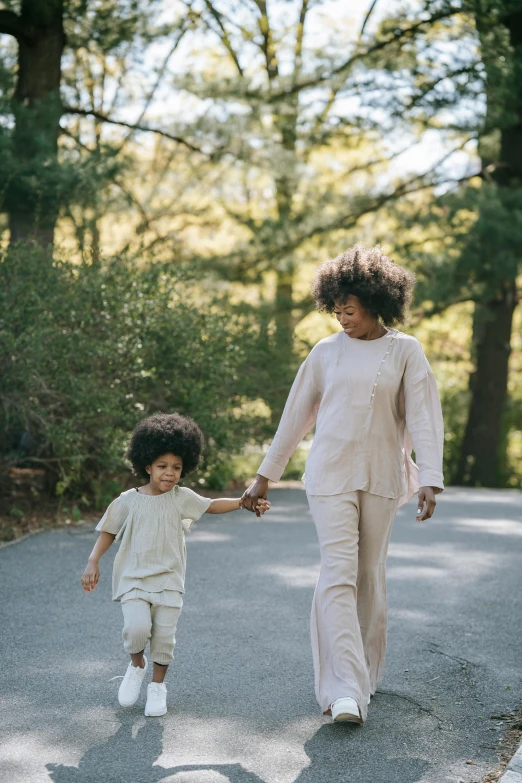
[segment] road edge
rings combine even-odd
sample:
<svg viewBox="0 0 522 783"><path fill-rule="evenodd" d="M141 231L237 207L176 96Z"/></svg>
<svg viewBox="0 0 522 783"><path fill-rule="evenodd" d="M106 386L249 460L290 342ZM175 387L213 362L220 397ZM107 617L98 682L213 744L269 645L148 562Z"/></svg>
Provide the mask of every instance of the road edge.
<svg viewBox="0 0 522 783"><path fill-rule="evenodd" d="M51 528L38 528L22 535L16 538L11 539L7 541L0 541L0 550L16 544L20 543L30 537L34 536L52 529L59 529L56 527Z"/></svg>
<svg viewBox="0 0 522 783"><path fill-rule="evenodd" d="M498 783L522 783L522 741L513 757L512 757Z"/></svg>

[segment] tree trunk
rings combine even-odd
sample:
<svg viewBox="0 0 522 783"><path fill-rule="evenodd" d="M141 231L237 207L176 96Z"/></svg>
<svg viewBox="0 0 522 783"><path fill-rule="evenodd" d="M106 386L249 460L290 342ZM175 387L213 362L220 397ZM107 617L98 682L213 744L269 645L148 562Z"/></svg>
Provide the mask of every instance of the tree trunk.
<svg viewBox="0 0 522 783"><path fill-rule="evenodd" d="M502 434L508 383L508 372L513 314L518 302L516 281L517 271L512 270L499 285L496 281L496 291L489 288L490 296L486 302L476 302L472 341L475 355L476 369L470 378L471 401L458 465L454 482L470 486L502 486L505 470L505 443ZM505 14L502 20L509 32L513 53L515 74L511 90L498 91L491 88L487 90L488 112L500 93L505 96L505 104L499 108L510 120L501 130L498 161L483 160L483 167L492 169L492 178L500 188L520 189L522 177L522 88L516 75L522 67L522 10L513 10ZM477 28L481 37L488 34L487 20L477 18ZM494 114L500 110L496 105Z"/></svg>
<svg viewBox="0 0 522 783"><path fill-rule="evenodd" d="M61 114L60 90L61 78L61 61L65 41L63 27L63 0L23 0L15 34L19 45L17 85L13 103L14 124L13 141L18 172L8 189L6 198L11 242L32 239L42 246L52 245L59 204L57 169L59 122Z"/></svg>
<svg viewBox="0 0 522 783"><path fill-rule="evenodd" d="M278 365L283 369L280 373L281 385L273 389L269 403L272 410L272 419L274 423L278 421L287 397L289 382L294 370L293 335L295 325L293 310L294 279L296 270L294 259L290 256L281 260L277 273L277 285L274 305L275 341ZM288 223L292 220L293 204L298 184L296 152L299 105L299 93L295 93L273 104L272 113L272 121L274 129L279 135L282 155L275 178L276 200L278 223L278 231L284 234ZM274 39L269 22L266 2L264 0L257 5L264 14L262 30L265 40L266 69L269 86L280 76L278 58L274 45ZM302 52L305 21L310 5L309 0L301 0L299 17L295 43L292 81L294 86L298 83L302 69Z"/></svg>
<svg viewBox="0 0 522 783"><path fill-rule="evenodd" d="M505 482L503 467L503 445L502 428L507 392L508 365L511 348L510 343L513 315L517 302L516 283L507 284L499 299L476 306L473 334L477 368L470 378L471 402L458 467L454 479L455 483L471 486L502 486Z"/></svg>

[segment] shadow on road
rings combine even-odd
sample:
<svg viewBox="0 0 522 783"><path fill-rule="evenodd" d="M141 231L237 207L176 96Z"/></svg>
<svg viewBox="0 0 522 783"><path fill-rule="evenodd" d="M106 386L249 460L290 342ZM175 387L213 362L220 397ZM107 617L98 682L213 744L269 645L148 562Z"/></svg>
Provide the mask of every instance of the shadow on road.
<svg viewBox="0 0 522 783"><path fill-rule="evenodd" d="M156 720L149 720L133 734L134 716L124 716L117 732L104 743L90 748L81 759L78 767L60 765L48 763L46 767L53 783L91 783L96 780L102 780L106 783L158 783L181 773L214 772L230 783L266 783L264 780L238 763L181 765L167 768L155 764L163 751L163 724ZM310 762L298 775L293 783L320 783L335 780L347 780L347 774L359 780L362 771L356 757L357 753L353 741L358 739L360 727L345 724L341 725L324 725L305 744L304 748ZM415 783L421 779L429 766L425 759L406 757L392 760L394 775L404 783ZM374 762L385 769L390 763L386 753L376 747L374 751ZM198 783L198 777L190 775L190 781Z"/></svg>
<svg viewBox="0 0 522 783"><path fill-rule="evenodd" d="M358 746L361 727L348 724L340 725L327 724L321 727L305 744L304 749L310 760L310 764L299 774L294 783L327 783L327 781L359 781L364 780L364 770L361 766ZM429 767L429 763L424 759L408 757L394 759L391 763L386 750L379 750L379 746L375 744L373 752L373 769L393 766L395 778L403 783L417 783Z"/></svg>
<svg viewBox="0 0 522 783"><path fill-rule="evenodd" d="M188 765L166 768L155 764L163 751L163 723L157 720L149 720L133 734L134 716L123 716L120 728L107 742L94 746L88 750L80 761L78 767L59 765L50 763L45 765L53 783L92 783L98 779L107 783L157 783L180 772L216 771L232 783L265 783L259 777L243 768L240 764Z"/></svg>

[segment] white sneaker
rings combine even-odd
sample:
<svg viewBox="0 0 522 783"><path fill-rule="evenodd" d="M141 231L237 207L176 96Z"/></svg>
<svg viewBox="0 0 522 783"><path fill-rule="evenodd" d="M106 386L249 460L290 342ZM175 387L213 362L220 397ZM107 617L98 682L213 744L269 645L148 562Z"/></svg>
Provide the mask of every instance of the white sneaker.
<svg viewBox="0 0 522 783"><path fill-rule="evenodd" d="M352 697L345 697L336 700L331 706L332 717L335 722L349 722L362 723L362 721L357 703Z"/></svg>
<svg viewBox="0 0 522 783"><path fill-rule="evenodd" d="M158 717L166 714L167 710L166 699L167 693L167 689L164 683L155 683L153 682L148 685L147 694L147 699L145 709L145 716L153 716Z"/></svg>
<svg viewBox="0 0 522 783"><path fill-rule="evenodd" d="M134 705L138 699L145 674L148 668L148 661L144 655L145 664L143 668L133 666L132 663L129 663L126 673L123 679L118 692L118 699L121 706L126 707L130 707Z"/></svg>

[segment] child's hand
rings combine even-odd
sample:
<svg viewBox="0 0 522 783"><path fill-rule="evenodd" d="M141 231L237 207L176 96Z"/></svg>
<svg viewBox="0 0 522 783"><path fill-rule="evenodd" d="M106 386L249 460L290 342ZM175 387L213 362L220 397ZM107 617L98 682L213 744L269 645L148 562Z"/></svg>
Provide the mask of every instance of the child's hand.
<svg viewBox="0 0 522 783"><path fill-rule="evenodd" d="M83 574L81 579L81 583L85 591L89 592L95 589L99 580L100 573L98 564L89 562Z"/></svg>
<svg viewBox="0 0 522 783"><path fill-rule="evenodd" d="M270 510L271 505L269 501L263 498L259 498L257 504L255 508L256 514L259 517L263 515L266 511Z"/></svg>

